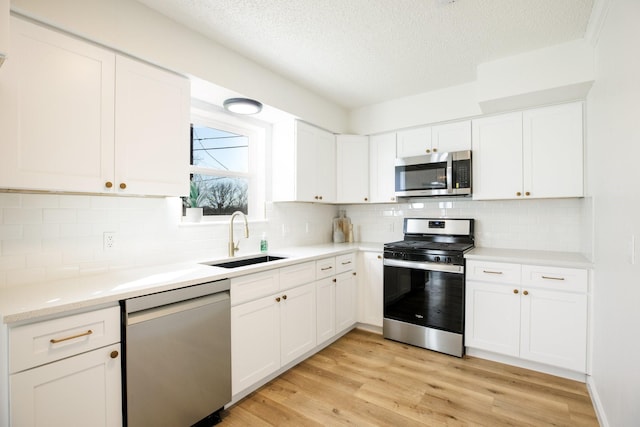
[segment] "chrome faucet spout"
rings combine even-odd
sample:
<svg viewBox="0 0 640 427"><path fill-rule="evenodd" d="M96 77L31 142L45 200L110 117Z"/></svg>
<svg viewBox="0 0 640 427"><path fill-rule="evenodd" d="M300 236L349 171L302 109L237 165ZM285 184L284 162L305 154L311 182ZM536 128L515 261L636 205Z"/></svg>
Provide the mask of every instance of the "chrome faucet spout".
<svg viewBox="0 0 640 427"><path fill-rule="evenodd" d="M239 211L235 211L231 216L230 220L229 229L229 256L232 257L234 256L236 251L239 250L239 240L237 244L234 244L233 228L233 224L235 217L239 215L243 217L244 223L245 233L245 238L249 238L249 233L248 222L246 216L243 212Z"/></svg>

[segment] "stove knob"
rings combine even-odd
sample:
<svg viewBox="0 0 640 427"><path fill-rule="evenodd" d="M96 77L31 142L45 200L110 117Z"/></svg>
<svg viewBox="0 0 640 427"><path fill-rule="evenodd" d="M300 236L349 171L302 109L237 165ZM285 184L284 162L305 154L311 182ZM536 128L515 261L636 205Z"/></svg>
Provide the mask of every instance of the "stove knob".
<svg viewBox="0 0 640 427"><path fill-rule="evenodd" d="M436 256L434 260L436 261L434 262L440 262L441 260L442 259L438 256Z"/></svg>
<svg viewBox="0 0 640 427"><path fill-rule="evenodd" d="M452 263L452 261L451 257L447 257L446 259L446 263Z"/></svg>

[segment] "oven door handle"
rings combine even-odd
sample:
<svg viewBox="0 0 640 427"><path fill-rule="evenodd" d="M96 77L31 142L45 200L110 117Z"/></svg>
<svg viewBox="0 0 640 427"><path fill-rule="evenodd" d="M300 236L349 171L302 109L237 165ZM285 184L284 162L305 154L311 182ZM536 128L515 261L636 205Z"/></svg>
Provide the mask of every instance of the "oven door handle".
<svg viewBox="0 0 640 427"><path fill-rule="evenodd" d="M397 267L422 270L444 272L458 274L464 274L464 267L459 265L443 264L437 263L423 262L409 261L390 259L383 259L383 266Z"/></svg>

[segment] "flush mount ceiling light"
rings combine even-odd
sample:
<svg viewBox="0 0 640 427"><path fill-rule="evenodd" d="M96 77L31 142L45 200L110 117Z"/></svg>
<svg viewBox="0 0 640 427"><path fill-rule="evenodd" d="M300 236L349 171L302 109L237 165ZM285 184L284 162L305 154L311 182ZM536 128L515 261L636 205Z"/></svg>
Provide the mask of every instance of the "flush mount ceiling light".
<svg viewBox="0 0 640 427"><path fill-rule="evenodd" d="M224 108L229 111L238 114L250 115L259 113L262 109L262 104L256 100L244 98L231 98L224 101L223 104Z"/></svg>

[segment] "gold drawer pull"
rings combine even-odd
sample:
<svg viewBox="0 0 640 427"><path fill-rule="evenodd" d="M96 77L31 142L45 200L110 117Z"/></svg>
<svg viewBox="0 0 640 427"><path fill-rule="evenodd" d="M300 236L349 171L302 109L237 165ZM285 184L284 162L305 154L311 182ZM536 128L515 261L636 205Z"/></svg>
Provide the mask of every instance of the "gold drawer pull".
<svg viewBox="0 0 640 427"><path fill-rule="evenodd" d="M55 344L66 341L85 336L89 336L94 332L91 330L86 330L88 331L79 334L63 338L57 339L50 339L50 344Z"/></svg>
<svg viewBox="0 0 640 427"><path fill-rule="evenodd" d="M343 262L340 264L345 265L351 264L351 261L346 261L348 262Z"/></svg>
<svg viewBox="0 0 640 427"><path fill-rule="evenodd" d="M493 271L483 270L483 273L490 274L496 274L500 275L504 273L500 271Z"/></svg>
<svg viewBox="0 0 640 427"><path fill-rule="evenodd" d="M554 280L564 281L565 279L564 277L560 277L544 276L545 275L541 276L543 279Z"/></svg>
<svg viewBox="0 0 640 427"><path fill-rule="evenodd" d="M332 266L328 266L328 267L321 268L321 271L325 271L329 270L333 268Z"/></svg>

